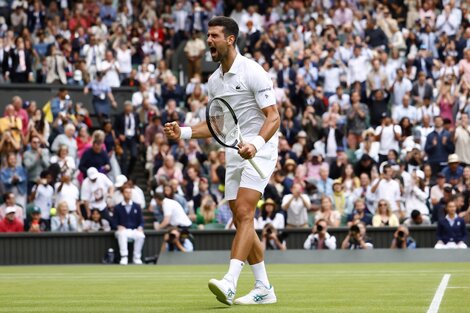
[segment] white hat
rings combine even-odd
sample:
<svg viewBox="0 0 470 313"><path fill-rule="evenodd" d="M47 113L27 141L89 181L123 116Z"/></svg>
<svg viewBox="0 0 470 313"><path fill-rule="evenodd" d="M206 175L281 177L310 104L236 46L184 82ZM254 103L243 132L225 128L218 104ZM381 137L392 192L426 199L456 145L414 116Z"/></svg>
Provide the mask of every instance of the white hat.
<svg viewBox="0 0 470 313"><path fill-rule="evenodd" d="M77 81L81 81L82 79L82 74L81 70L77 70L79 69L75 70L73 76L73 80Z"/></svg>
<svg viewBox="0 0 470 313"><path fill-rule="evenodd" d="M91 179L92 180L96 179L98 177L98 173L99 173L97 169L94 167L90 167L89 169L88 167L87 173L87 177Z"/></svg>
<svg viewBox="0 0 470 313"><path fill-rule="evenodd" d="M124 175L119 175L116 177L115 186L117 188L119 188L123 186L128 180L126 176Z"/></svg>
<svg viewBox="0 0 470 313"><path fill-rule="evenodd" d="M452 154L448 156L448 163L458 163L460 162L459 157L457 154Z"/></svg>
<svg viewBox="0 0 470 313"><path fill-rule="evenodd" d="M16 207L12 206L8 206L7 208L6 206L5 213L7 215L11 213L16 213Z"/></svg>
<svg viewBox="0 0 470 313"><path fill-rule="evenodd" d="M425 175L423 171L421 170L417 170L416 172L416 176L420 178L420 179L424 179L425 177Z"/></svg>

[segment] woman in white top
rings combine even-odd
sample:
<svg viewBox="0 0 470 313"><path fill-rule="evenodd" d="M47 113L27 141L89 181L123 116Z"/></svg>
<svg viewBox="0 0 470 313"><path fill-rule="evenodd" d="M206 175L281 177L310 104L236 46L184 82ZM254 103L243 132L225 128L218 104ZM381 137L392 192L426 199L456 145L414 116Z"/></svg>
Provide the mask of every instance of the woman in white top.
<svg viewBox="0 0 470 313"><path fill-rule="evenodd" d="M333 204L331 198L324 196L321 201L321 208L319 212L315 215L315 220L319 220L321 219L325 220L328 226L331 227L338 227L340 224L341 220L341 216L339 212L333 210Z"/></svg>
<svg viewBox="0 0 470 313"><path fill-rule="evenodd" d="M132 69L132 52L131 48L128 44L128 43L124 41L120 41L119 46L115 48L116 54L116 59L120 66L120 70L119 74L120 78L121 81L126 78L130 76L129 75Z"/></svg>
<svg viewBox="0 0 470 313"><path fill-rule="evenodd" d="M421 214L425 215L429 215L429 209L426 203L428 199L429 191L429 187L425 186L424 175L424 171L416 171L412 173L412 180L411 191L405 195L405 199L406 217L410 217L412 210L419 210Z"/></svg>
<svg viewBox="0 0 470 313"><path fill-rule="evenodd" d="M57 155L53 155L50 159L50 163L52 164L56 164L57 163L60 168L60 172L61 174L67 171L74 177L74 174L76 170L76 166L75 161L73 157L69 156L69 152L68 147L64 144L63 144L59 146L59 150L57 151Z"/></svg>
<svg viewBox="0 0 470 313"><path fill-rule="evenodd" d="M69 210L66 200L59 203L57 210L57 215L51 218L51 232L73 232L78 230L77 224L77 220L75 217L75 215L69 214Z"/></svg>
<svg viewBox="0 0 470 313"><path fill-rule="evenodd" d="M255 227L257 229L263 229L266 224L271 224L276 229L283 229L285 226L285 219L283 214L279 212L276 208L276 203L270 198L265 201L261 207L261 213L257 220Z"/></svg>

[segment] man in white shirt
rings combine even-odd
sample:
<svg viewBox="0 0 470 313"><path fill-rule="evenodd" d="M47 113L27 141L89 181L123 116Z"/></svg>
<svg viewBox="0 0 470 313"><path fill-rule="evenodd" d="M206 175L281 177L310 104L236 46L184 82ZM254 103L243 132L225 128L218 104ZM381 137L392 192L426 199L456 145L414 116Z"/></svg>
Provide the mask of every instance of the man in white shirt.
<svg viewBox="0 0 470 313"><path fill-rule="evenodd" d="M132 201L139 204L144 211L146 207L145 197L143 192L141 188L136 185L134 185L132 181L128 181L127 177L124 175L117 175L114 186L116 188L114 192L112 197L112 201L111 206L115 206L123 201L123 195L122 190L127 186L132 186Z"/></svg>
<svg viewBox="0 0 470 313"><path fill-rule="evenodd" d="M311 204L310 200L308 196L302 193L302 187L298 184L294 184L291 189L292 193L284 196L282 202L281 206L283 210L287 211L287 217L286 228L304 228L308 227L308 221L307 210L310 208Z"/></svg>
<svg viewBox="0 0 470 313"><path fill-rule="evenodd" d="M349 85L350 85L357 81L363 84L367 80L367 76L369 72L370 68L369 61L371 56L364 55L362 52L362 46L356 45L353 51L353 57L348 62L348 81Z"/></svg>
<svg viewBox="0 0 470 313"><path fill-rule="evenodd" d="M89 167L87 171L87 178L83 182L81 189L81 199L85 207L87 217L91 217L91 209L94 208L99 209L103 218L107 220L110 224L113 229L114 221L111 217L109 213L107 201L109 199L111 199L114 189L113 184L109 178L103 173L99 173L97 169L93 167Z"/></svg>
<svg viewBox="0 0 470 313"><path fill-rule="evenodd" d="M106 83L111 87L120 87L120 80L119 76L120 70L120 66L117 60L115 59L112 51L108 50L105 54L105 58L102 62L98 64L98 70L104 73L102 81Z"/></svg>
<svg viewBox="0 0 470 313"><path fill-rule="evenodd" d="M401 195L400 186L397 181L392 179L393 170L390 165L386 164L383 168L379 179L376 180L372 187L371 192L375 194L376 203L382 200L386 200L390 203L391 211L400 217L401 205L400 201L401 199Z"/></svg>
<svg viewBox="0 0 470 313"><path fill-rule="evenodd" d="M413 86L410 80L404 76L404 71L400 68L396 70L396 78L393 84L392 85L390 90L393 96L393 105L396 106L402 103L402 99L407 93L411 92Z"/></svg>
<svg viewBox="0 0 470 313"><path fill-rule="evenodd" d="M351 106L350 97L348 94L344 94L342 86L338 86L336 89L336 93L332 96L329 97L328 102L330 105L336 102L340 105L340 107L343 112L347 111L350 107Z"/></svg>
<svg viewBox="0 0 470 313"><path fill-rule="evenodd" d="M324 90L326 96L331 96L335 93L336 89L340 84L341 80L340 79L341 75L345 73L344 64L340 63L339 66L331 57L325 61L325 65L320 68L319 76L324 77Z"/></svg>
<svg viewBox="0 0 470 313"><path fill-rule="evenodd" d="M379 155L379 164L387 160L388 151L392 150L399 151L399 142L401 135L402 131L400 125L394 125L390 117L385 115L382 120L382 125L378 126L375 131L376 140L380 142Z"/></svg>
<svg viewBox="0 0 470 313"><path fill-rule="evenodd" d="M449 5L445 5L443 10L441 14L437 17L436 24L436 28L439 35L443 33L448 36L455 36L459 30L460 20L458 15L454 10L454 13Z"/></svg>
<svg viewBox="0 0 470 313"><path fill-rule="evenodd" d="M393 108L392 118L394 123L398 124L404 117L408 117L411 123L414 124L417 122L417 118L418 116L416 107L410 105L410 96L406 94L405 93L402 100L402 104L397 106Z"/></svg>
<svg viewBox="0 0 470 313"><path fill-rule="evenodd" d="M245 142L239 150L226 149L225 199L229 201L237 231L232 247L230 265L227 273L222 280L210 279L209 288L219 301L227 305L236 304L252 305L273 303L277 302L273 287L270 283L265 269L263 248L254 228L254 215L256 206L274 170L278 157L278 130L281 123L272 83L266 71L256 62L238 54L235 45L239 30L235 20L220 16L212 18L209 22L207 41L213 61L220 62L220 67L210 76L208 84L209 98L221 97L233 106L234 113L238 118L240 129ZM180 128L176 122L165 124L165 133L171 140L212 137L207 124L205 121L193 126ZM251 266L255 279L255 288L245 296L235 299L237 282L246 260ZM263 179L247 160L252 158L266 175ZM260 293L267 295L261 299L253 296Z"/></svg>
<svg viewBox="0 0 470 313"><path fill-rule="evenodd" d="M189 228L192 223L181 205L176 201L172 199L166 198L163 193L156 193L155 197L157 205L160 207L163 213L163 221L159 225L158 229L164 229L168 227L172 227Z"/></svg>
<svg viewBox="0 0 470 313"><path fill-rule="evenodd" d="M67 202L69 210L69 212L75 212L79 215L81 215L79 208L79 190L76 185L72 183L71 178L71 170L66 170L68 171L63 172L61 177L61 181L55 184L55 200L56 206L63 201Z"/></svg>

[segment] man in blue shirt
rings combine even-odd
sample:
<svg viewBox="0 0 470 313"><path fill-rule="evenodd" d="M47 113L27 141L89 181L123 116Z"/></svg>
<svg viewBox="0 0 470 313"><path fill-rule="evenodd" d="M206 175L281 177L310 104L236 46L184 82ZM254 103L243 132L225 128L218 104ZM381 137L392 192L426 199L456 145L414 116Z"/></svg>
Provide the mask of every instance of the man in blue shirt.
<svg viewBox="0 0 470 313"><path fill-rule="evenodd" d="M132 189L130 185L125 185L122 190L124 201L114 207L114 216L117 227L117 232L114 234L118 241L121 256L120 265L128 265L128 240L134 240L133 263L137 265L142 264L141 257L141 253L145 239L145 236L143 231L144 221L141 208L139 204L135 203L131 200L132 196Z"/></svg>
<svg viewBox="0 0 470 313"><path fill-rule="evenodd" d="M460 163L459 156L456 154L451 154L448 158L448 164L442 171L445 177L446 181L446 183L450 183L452 186L456 186L459 182L463 175L464 168L458 164Z"/></svg>

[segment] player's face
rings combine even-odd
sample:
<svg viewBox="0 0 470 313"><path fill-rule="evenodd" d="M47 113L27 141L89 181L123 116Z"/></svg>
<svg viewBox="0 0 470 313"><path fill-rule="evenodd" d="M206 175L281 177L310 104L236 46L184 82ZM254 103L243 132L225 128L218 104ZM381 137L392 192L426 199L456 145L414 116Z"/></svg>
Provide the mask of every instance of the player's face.
<svg viewBox="0 0 470 313"><path fill-rule="evenodd" d="M233 41L233 36L225 37L222 26L213 26L208 28L207 43L210 50L211 56L214 62L220 62L228 54L229 48Z"/></svg>

